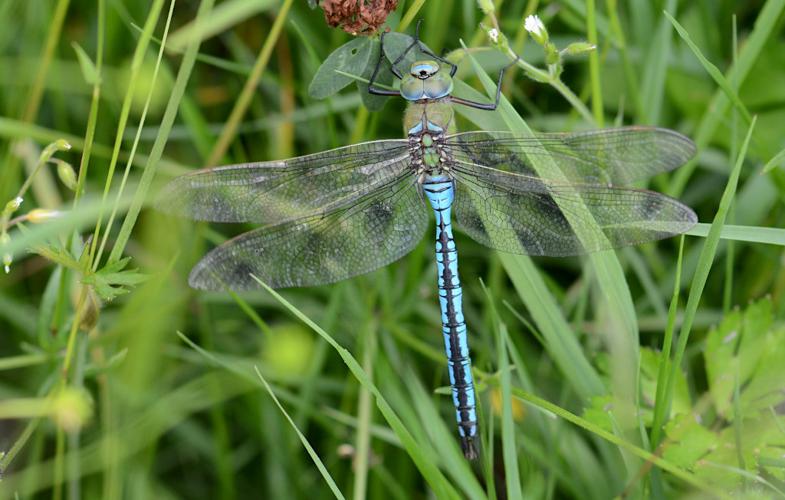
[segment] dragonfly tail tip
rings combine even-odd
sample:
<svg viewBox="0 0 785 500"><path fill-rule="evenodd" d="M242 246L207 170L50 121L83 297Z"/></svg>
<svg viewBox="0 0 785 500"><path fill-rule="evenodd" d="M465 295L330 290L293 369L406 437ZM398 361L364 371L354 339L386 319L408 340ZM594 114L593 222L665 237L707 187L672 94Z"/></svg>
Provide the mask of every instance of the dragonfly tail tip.
<svg viewBox="0 0 785 500"><path fill-rule="evenodd" d="M476 444L473 437L461 437L461 444L462 450L466 459L470 460L474 460L478 458L479 454Z"/></svg>

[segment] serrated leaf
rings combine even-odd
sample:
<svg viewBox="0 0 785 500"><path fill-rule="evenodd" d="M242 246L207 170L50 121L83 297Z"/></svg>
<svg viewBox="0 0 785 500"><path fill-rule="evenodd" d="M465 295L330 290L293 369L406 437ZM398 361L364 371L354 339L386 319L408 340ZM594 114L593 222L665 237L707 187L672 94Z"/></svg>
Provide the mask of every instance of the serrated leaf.
<svg viewBox="0 0 785 500"><path fill-rule="evenodd" d="M111 301L117 296L130 292L129 288L142 282L148 277L135 269L123 270L130 260L130 256L118 261L109 263L103 268L92 274L82 277L82 283L93 286L96 293L102 300Z"/></svg>
<svg viewBox="0 0 785 500"><path fill-rule="evenodd" d="M641 388L642 398L641 412L643 412L644 422L647 425L651 425L653 418L653 408L655 403L657 378L659 367L662 357L660 353L650 348L642 347L640 353ZM670 411L671 415L682 413L686 413L692 408L689 392L688 384L683 372L679 371L676 374L673 396Z"/></svg>
<svg viewBox="0 0 785 500"><path fill-rule="evenodd" d="M42 246L36 247L33 251L39 255L61 266L74 270L81 271L82 268L79 261L78 261L65 249L59 246L51 245Z"/></svg>
<svg viewBox="0 0 785 500"><path fill-rule="evenodd" d="M687 469L693 469L697 461L717 446L717 436L699 424L693 414L680 414L667 424L665 431L670 442L664 449L663 457L674 464Z"/></svg>
<svg viewBox="0 0 785 500"><path fill-rule="evenodd" d="M583 410L583 418L592 423L600 427L607 432L614 432L613 423L609 413L612 409L611 407L613 399L612 396L606 395L602 396L596 396L591 398L591 405Z"/></svg>
<svg viewBox="0 0 785 500"><path fill-rule="evenodd" d="M363 75L369 63L371 52L371 42L367 37L354 39L339 47L322 63L309 86L309 95L319 100L333 95L356 80L349 75Z"/></svg>
<svg viewBox="0 0 785 500"><path fill-rule="evenodd" d="M740 379L742 383L747 381L756 369L760 358L766 348L765 338L769 333L772 322L772 305L770 299L765 298L749 305L744 313L742 334L739 341L738 357L740 358Z"/></svg>
<svg viewBox="0 0 785 500"><path fill-rule="evenodd" d="M785 399L785 362L785 328L781 328L768 334L760 341L763 354L755 362L755 369L741 394L741 405L747 414L766 409L771 406L779 406Z"/></svg>
<svg viewBox="0 0 785 500"><path fill-rule="evenodd" d="M99 74L96 67L93 62L87 54L76 42L72 42L72 46L76 54L82 74L86 82L90 85L96 85L100 80Z"/></svg>
<svg viewBox="0 0 785 500"><path fill-rule="evenodd" d="M720 324L709 332L707 337L704 358L710 392L717 412L721 415L726 415L731 407L731 401L738 373L738 365L735 353L741 332L742 324L742 312L735 310L725 316Z"/></svg>

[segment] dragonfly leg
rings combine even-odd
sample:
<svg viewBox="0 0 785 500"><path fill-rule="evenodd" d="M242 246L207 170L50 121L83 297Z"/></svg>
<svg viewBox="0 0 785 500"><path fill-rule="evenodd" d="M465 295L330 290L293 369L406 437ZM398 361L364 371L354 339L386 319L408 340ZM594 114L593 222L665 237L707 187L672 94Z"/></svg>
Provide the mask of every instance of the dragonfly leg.
<svg viewBox="0 0 785 500"><path fill-rule="evenodd" d="M387 32L382 32L380 39L380 53L379 58L369 81L368 86L368 92L373 95L390 96L400 96L400 92L395 90L382 89L374 86L376 82L378 74L385 56L384 47L384 38ZM391 70L398 79L402 79L402 75L393 63Z"/></svg>
<svg viewBox="0 0 785 500"><path fill-rule="evenodd" d="M449 97L450 101L454 103L459 104L478 109L494 111L497 108L500 101L503 77L506 70L517 62L519 58L516 54L516 58L509 64L500 69L497 79L497 86L495 99L493 103L485 103L464 99L454 96Z"/></svg>
<svg viewBox="0 0 785 500"><path fill-rule="evenodd" d="M450 66L450 76L453 77L457 71L458 67L456 64L450 61L443 57L436 54L429 49L426 45L421 42L419 34L420 30L420 26L422 22L422 19L420 19L417 24L415 32L414 42L413 42L412 46L416 44L424 54L428 55L441 62L446 64ZM404 54L410 50L411 46L410 47Z"/></svg>
<svg viewBox="0 0 785 500"><path fill-rule="evenodd" d="M457 250L453 238L450 213L455 191L454 181L446 176L432 176L425 181L423 188L434 210L437 224L436 231L436 252L438 275L439 298L442 315L442 329L445 348L448 359L448 370L463 453L467 459L476 459L478 455L478 429L476 411L475 393L471 369L471 360L469 354L467 331L462 309L462 289L458 274Z"/></svg>

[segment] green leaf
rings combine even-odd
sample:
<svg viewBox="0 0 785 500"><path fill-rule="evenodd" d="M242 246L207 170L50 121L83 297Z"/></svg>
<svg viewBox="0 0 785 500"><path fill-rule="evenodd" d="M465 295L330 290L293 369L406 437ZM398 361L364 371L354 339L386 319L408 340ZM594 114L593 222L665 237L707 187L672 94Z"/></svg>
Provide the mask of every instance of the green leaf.
<svg viewBox="0 0 785 500"><path fill-rule="evenodd" d="M34 252L58 265L75 270L80 271L82 270L82 266L66 249L60 246L50 245L35 247Z"/></svg>
<svg viewBox="0 0 785 500"><path fill-rule="evenodd" d="M76 42L72 42L72 46L76 54L82 74L86 82L90 85L95 85L100 83L100 76L93 62L87 54Z"/></svg>
<svg viewBox="0 0 785 500"><path fill-rule="evenodd" d="M371 111L377 111L381 110L391 97L370 94L368 90L368 84L358 80L356 84L359 93L365 107ZM362 75L365 80L370 80L371 77L379 58L380 50L380 43L376 40L371 40L369 61ZM377 76L377 83L386 86L392 86L394 75L388 70L384 71L380 70Z"/></svg>
<svg viewBox="0 0 785 500"><path fill-rule="evenodd" d="M678 466L692 470L695 466L696 462L714 448L717 443L717 436L699 424L695 415L691 414L682 414L670 421L666 427L666 435L672 443L666 446L662 457Z"/></svg>
<svg viewBox="0 0 785 500"><path fill-rule="evenodd" d="M604 395L602 396L595 396L590 399L591 403L589 407L585 408L582 416L586 420L594 424L603 430L609 433L613 433L614 429L612 419L610 415L611 406L613 402L612 396L608 395Z"/></svg>
<svg viewBox="0 0 785 500"><path fill-rule="evenodd" d="M738 365L735 354L742 324L741 312L734 311L724 317L721 323L710 331L707 337L704 356L709 388L714 405L718 413L723 416L727 414L731 408L731 401L734 389Z"/></svg>
<svg viewBox="0 0 785 500"><path fill-rule="evenodd" d="M369 63L372 50L371 41L367 38L356 38L343 45L330 54L317 71L309 87L309 95L319 100L333 95L355 81L355 78L336 72L339 71L351 75L359 76L364 74Z"/></svg>
<svg viewBox="0 0 785 500"><path fill-rule="evenodd" d="M106 266L94 273L83 277L82 283L93 286L95 291L102 300L110 301L118 296L130 292L129 288L142 282L148 277L134 269L128 270L123 270L130 260L130 256L117 261L108 263Z"/></svg>
<svg viewBox="0 0 785 500"><path fill-rule="evenodd" d="M413 37L402 33L392 32L384 36L384 49L386 57L391 64L395 62L414 41ZM411 66L421 53L418 49L411 49L403 59L396 64L396 68L403 73L408 73Z"/></svg>

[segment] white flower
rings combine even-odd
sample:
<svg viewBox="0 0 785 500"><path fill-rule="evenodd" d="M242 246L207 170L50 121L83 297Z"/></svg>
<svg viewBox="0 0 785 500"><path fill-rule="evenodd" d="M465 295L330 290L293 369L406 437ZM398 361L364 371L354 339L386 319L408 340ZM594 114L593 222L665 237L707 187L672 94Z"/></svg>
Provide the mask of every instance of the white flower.
<svg viewBox="0 0 785 500"><path fill-rule="evenodd" d="M538 43L544 43L545 40L547 40L548 34L544 24L540 18L536 15L530 15L525 18L524 27L532 36Z"/></svg>
<svg viewBox="0 0 785 500"><path fill-rule="evenodd" d="M19 208L23 202L23 198L18 196L12 200L12 205L14 208L15 209Z"/></svg>
<svg viewBox="0 0 785 500"><path fill-rule="evenodd" d="M494 44L497 44L499 39L499 33L497 29L493 28L488 31L488 35L491 40Z"/></svg>

